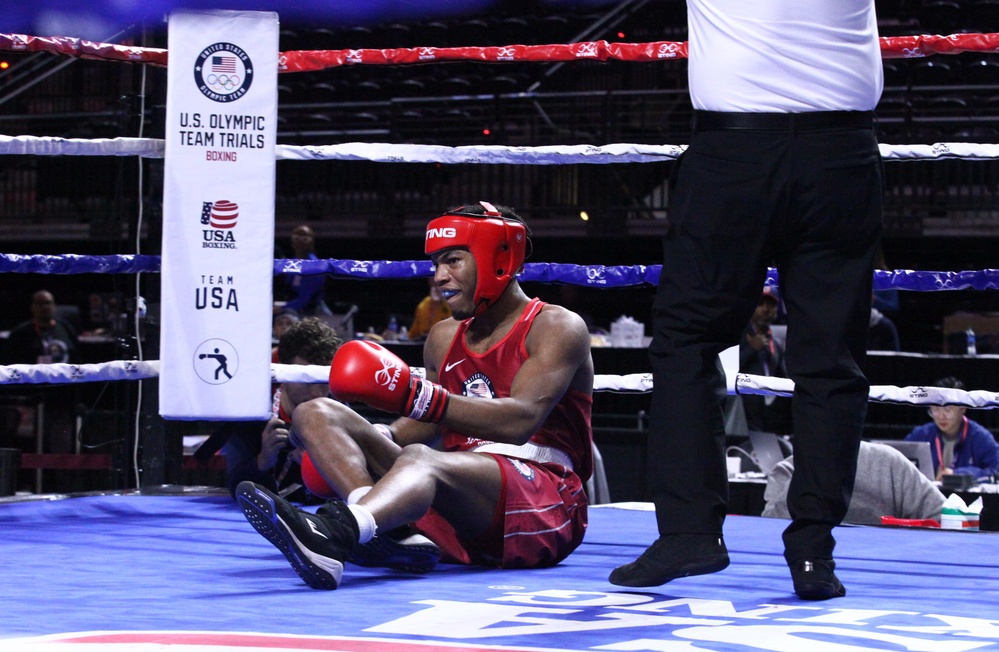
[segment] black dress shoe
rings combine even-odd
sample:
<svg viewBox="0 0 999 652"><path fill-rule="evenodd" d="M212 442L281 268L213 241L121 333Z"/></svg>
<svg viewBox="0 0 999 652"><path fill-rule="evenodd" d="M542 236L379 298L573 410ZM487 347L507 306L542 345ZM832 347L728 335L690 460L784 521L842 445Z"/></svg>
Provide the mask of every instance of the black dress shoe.
<svg viewBox="0 0 999 652"><path fill-rule="evenodd" d="M613 570L609 578L610 583L621 586L634 587L648 587L662 585L676 578L713 573L725 569L729 564L729 557L721 535L693 534L679 534L659 537L636 561L621 566Z"/></svg>
<svg viewBox="0 0 999 652"><path fill-rule="evenodd" d="M845 596L846 590L835 574L835 562L831 559L798 560L789 566L796 595L805 600L824 600Z"/></svg>

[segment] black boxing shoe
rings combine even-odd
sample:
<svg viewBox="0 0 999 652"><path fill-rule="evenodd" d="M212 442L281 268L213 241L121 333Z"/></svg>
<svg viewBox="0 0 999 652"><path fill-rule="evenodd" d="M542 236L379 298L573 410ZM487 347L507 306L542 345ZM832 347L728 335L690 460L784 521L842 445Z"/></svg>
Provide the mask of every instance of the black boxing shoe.
<svg viewBox="0 0 999 652"><path fill-rule="evenodd" d="M406 572L421 574L431 571L440 560L440 549L435 543L408 526L403 526L384 534L378 534L366 543L356 545L347 561L365 567L384 567Z"/></svg>
<svg viewBox="0 0 999 652"><path fill-rule="evenodd" d="M789 565L795 592L802 600L825 600L845 596L846 590L835 574L835 562L831 559L808 559L797 561Z"/></svg>
<svg viewBox="0 0 999 652"><path fill-rule="evenodd" d="M729 566L729 555L721 535L699 534L673 534L659 537L636 561L621 566L613 570L609 577L610 583L621 586L634 587L644 587L659 586L677 578L718 572Z"/></svg>
<svg viewBox="0 0 999 652"><path fill-rule="evenodd" d="M245 480L236 487L236 499L249 523L263 536L283 553L299 576L313 589L333 590L339 586L343 574L344 562L350 555L358 539L359 529L356 520L344 502L338 499L329 501L312 514L299 509L265 488Z"/></svg>

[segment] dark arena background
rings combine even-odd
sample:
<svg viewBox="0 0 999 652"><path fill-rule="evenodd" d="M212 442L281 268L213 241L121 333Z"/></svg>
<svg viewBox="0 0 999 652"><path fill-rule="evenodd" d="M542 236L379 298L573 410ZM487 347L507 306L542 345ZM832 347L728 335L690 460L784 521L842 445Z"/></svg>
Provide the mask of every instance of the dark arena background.
<svg viewBox="0 0 999 652"><path fill-rule="evenodd" d="M605 581L611 567L638 554L655 535L644 489L648 391L596 391L593 426L606 480L583 547L558 568L529 573L448 568L422 578L349 567L343 588L330 595L311 592L244 520L226 492L222 459L193 456L217 423L164 421L158 414L156 380L53 383L15 382L5 375L0 390L4 454L0 459L0 581L6 595L0 649L191 648L374 650L829 650L979 650L999 647L993 530L999 530L996 496L959 489L965 499L986 498L978 533L880 527L844 527L837 554L850 595L833 607L808 607L794 599L780 552L781 521L760 518L764 481L759 473L731 483L730 570L646 592L620 592ZM278 74L278 144L293 148L416 144L430 147L603 148L622 143L643 147L684 146L691 114L684 56L566 60L538 55L499 62L457 57L432 63L333 64L336 52L604 43L609 51L622 44L686 42L686 8L679 0L368 2L127 3L95 0L85 10L69 2L5 3L0 21L0 366L7 361L7 334L27 318L32 293L45 288L81 335L77 364L158 360L160 279L157 270L37 269L22 265L32 257L156 257L162 252L163 159L136 155L57 155L59 143L165 138L167 13L179 8L277 11L281 53L314 52L323 64ZM873 385L923 388L948 375L988 398L968 415L999 435L999 293L995 292L999 221L999 0L878 0L886 85L876 113L879 142L913 152L885 160L884 286L897 289L900 352L870 352L867 371ZM292 259L290 232L304 223L316 233L316 256L333 261L423 261L424 224L451 205L484 200L514 206L533 229L532 263L617 267L658 265L669 215L667 183L673 160L665 155L653 162L568 163L406 162L332 157L277 161L275 259ZM652 281L612 287L555 280L524 280L527 293L574 308L590 322L596 373L615 377L649 372L645 348L612 346L612 324L627 316L651 328ZM427 289L424 277L375 278L329 273L325 300L345 321L345 336L381 335L392 321L406 325ZM925 405L886 400L869 404L866 439L900 439L927 418ZM965 272L982 282L928 287L903 282L914 269L938 279ZM413 367L423 365L418 342L388 344ZM53 140L49 152L18 150L20 137ZM285 279L275 274L274 295L280 300Z"/></svg>

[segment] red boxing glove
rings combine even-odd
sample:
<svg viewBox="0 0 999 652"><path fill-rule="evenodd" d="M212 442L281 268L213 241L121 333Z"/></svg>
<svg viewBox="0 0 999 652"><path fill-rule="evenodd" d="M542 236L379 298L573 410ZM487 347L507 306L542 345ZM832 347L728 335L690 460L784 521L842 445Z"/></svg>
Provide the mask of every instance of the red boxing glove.
<svg viewBox="0 0 999 652"><path fill-rule="evenodd" d="M408 366L397 356L377 343L363 340L351 340L340 346L332 360L329 382L331 395L338 400L346 402L359 401L377 409L400 414L416 420L435 423L443 419L449 398L449 392L437 384L412 375Z"/></svg>
<svg viewBox="0 0 999 652"><path fill-rule="evenodd" d="M336 496L336 492L332 489L311 461L311 459L307 452L303 452L301 463L301 474L303 483L311 494L317 497L328 500Z"/></svg>

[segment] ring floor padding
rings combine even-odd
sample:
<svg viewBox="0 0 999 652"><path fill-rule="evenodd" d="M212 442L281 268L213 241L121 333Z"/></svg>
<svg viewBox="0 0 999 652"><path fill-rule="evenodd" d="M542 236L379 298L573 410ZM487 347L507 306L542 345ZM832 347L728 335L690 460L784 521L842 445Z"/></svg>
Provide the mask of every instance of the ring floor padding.
<svg viewBox="0 0 999 652"><path fill-rule="evenodd" d="M0 503L0 650L211 650L352 650L377 652L439 650L655 650L671 652L706 650L757 650L827 652L858 650L924 650L928 652L999 649L999 538L992 533L869 527L837 528L839 574L849 592L845 598L820 603L799 601L792 592L779 538L787 521L731 515L725 528L733 565L718 574L682 579L652 590L624 590L606 582L610 569L637 556L655 536L655 519L647 503L593 507L585 543L559 567L541 570L507 571L445 565L424 576L348 565L341 588L332 592L310 590L296 575L281 554L251 528L228 495L146 495L136 493Z"/></svg>

